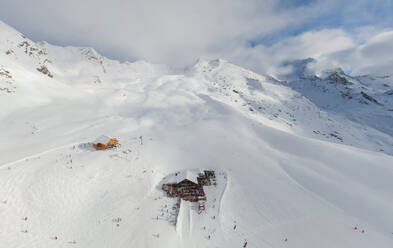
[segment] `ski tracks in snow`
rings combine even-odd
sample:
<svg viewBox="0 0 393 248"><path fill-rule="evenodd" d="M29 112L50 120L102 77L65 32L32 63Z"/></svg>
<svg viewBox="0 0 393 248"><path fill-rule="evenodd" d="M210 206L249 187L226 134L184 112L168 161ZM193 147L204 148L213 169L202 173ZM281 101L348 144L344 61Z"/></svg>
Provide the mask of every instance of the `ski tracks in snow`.
<svg viewBox="0 0 393 248"><path fill-rule="evenodd" d="M46 155L53 152L58 151L65 148L70 147L76 146L80 144L80 142L76 143L73 143L57 147L49 149L39 153L33 154L35 155L30 155L20 159L0 165L0 168L6 167L10 167L11 166L27 160L35 159L39 158L44 155Z"/></svg>

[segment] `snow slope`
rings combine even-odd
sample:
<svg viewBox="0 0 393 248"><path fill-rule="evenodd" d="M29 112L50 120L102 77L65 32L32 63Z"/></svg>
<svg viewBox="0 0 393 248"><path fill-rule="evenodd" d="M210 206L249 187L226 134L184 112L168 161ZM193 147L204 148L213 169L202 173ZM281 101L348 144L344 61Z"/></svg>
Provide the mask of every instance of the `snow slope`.
<svg viewBox="0 0 393 248"><path fill-rule="evenodd" d="M376 145L381 151L392 155L391 148L393 144L391 138L393 134L393 77L389 75L379 76L366 75L360 76L349 76L340 68L324 71L317 75L312 73L307 69L316 61L311 59L306 59L286 64L292 66L294 72L286 77L288 87L289 86L309 99L320 108L337 116L343 117L359 125L370 141Z"/></svg>
<svg viewBox="0 0 393 248"><path fill-rule="evenodd" d="M58 47L45 43L36 44L0 21L0 65L12 78L0 75L1 88L8 87L10 91L0 91L0 143L7 144L0 147L0 247L242 247L247 240L247 247L393 247L393 167L391 134L368 126L325 108L274 78L257 74L221 60L199 61L181 73L172 71L167 67L146 62L121 63L107 59L90 48ZM217 186L204 187L208 198L205 213L197 214L197 205L182 201L178 212L172 208L177 200L166 196L161 189L161 184L175 173L190 175L204 169L215 169L217 176ZM122 147L106 151L94 151L90 143L103 135L119 138ZM51 76L37 70L45 65ZM384 153L378 152L382 145Z"/></svg>

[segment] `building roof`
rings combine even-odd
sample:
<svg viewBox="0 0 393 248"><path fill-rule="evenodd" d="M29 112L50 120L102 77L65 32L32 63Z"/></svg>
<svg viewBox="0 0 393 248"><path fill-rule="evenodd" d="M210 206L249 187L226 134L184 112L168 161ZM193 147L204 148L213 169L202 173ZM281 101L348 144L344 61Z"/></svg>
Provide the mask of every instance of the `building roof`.
<svg viewBox="0 0 393 248"><path fill-rule="evenodd" d="M100 143L105 144L112 139L111 137L104 135L103 135L99 137L93 142L96 143Z"/></svg>
<svg viewBox="0 0 393 248"><path fill-rule="evenodd" d="M200 173L200 171L198 170L187 170L183 171L176 173L170 175L165 178L164 183L178 183L184 180L185 179L187 179L197 184L198 184L197 177L198 177L198 173Z"/></svg>

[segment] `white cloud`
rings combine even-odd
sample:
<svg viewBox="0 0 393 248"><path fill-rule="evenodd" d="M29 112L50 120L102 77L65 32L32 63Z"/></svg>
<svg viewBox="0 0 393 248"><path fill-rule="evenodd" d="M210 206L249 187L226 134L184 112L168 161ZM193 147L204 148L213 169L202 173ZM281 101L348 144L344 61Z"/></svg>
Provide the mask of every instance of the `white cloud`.
<svg viewBox="0 0 393 248"><path fill-rule="evenodd" d="M341 67L346 70L351 71L353 75L369 74L382 75L393 75L393 30L382 30L376 31L373 28L374 32L366 37L360 33L361 37L365 38L361 43L338 52L328 53L321 57L319 62L316 66L317 69L321 69L335 67ZM356 33L351 36L354 43L359 43L358 37L360 35Z"/></svg>
<svg viewBox="0 0 393 248"><path fill-rule="evenodd" d="M262 1L254 0L245 0L241 1L233 0L201 0L195 1L173 0L148 1L142 0L82 0L71 0L63 1L41 0L34 1L14 0L2 5L8 9L1 14L24 29L29 31L28 35L33 37L48 37L50 41L57 41L61 43L76 44L93 46L108 55L123 59L143 58L152 61L180 65L187 63L199 57L223 50L240 41L245 41L270 32L276 31L291 24L288 17L291 11L279 12L276 7L277 1L269 0ZM16 17L12 15L18 13Z"/></svg>
<svg viewBox="0 0 393 248"><path fill-rule="evenodd" d="M252 48L244 46L239 48L233 52L228 54L228 59L242 65L245 65L257 71L262 71L266 73L275 75L288 72L288 68L283 68L279 66L285 61L292 60L303 59L311 57L316 59L322 63L326 58L326 56L339 53L355 47L355 44L350 35L339 29L326 29L324 30L305 32L297 36L284 39L269 47L261 45ZM330 66L333 61L329 59Z"/></svg>
<svg viewBox="0 0 393 248"><path fill-rule="evenodd" d="M1 0L7 2L1 3L0 14L7 22L35 40L44 39L62 45L75 45L92 46L109 57L121 59L142 59L179 66L189 63L200 57L205 58L212 58L216 56L226 56L234 49L239 50L248 46L248 41L269 35L291 27L299 27L308 20L331 10L332 4L318 0L309 5L285 6L286 0L200 0L196 1L174 0L149 1L143 0L60 0L56 1L48 0L37 0L33 1L17 0L9 1Z"/></svg>
<svg viewBox="0 0 393 248"><path fill-rule="evenodd" d="M233 61L238 64L245 66L257 71L278 76L289 73L291 68L281 66L283 62L293 60L312 58L316 59L317 63L313 64L312 68L315 72L340 67L351 72L355 75L364 74L375 74L379 75L388 74L393 74L393 31L385 30L377 30L376 28L366 27L357 30L352 33L346 32L340 29L327 29L316 31L308 31L293 37L283 39L271 46L267 46L259 45L255 47L238 46L232 51L226 54L228 60ZM369 31L366 35L365 31Z"/></svg>
<svg viewBox="0 0 393 248"><path fill-rule="evenodd" d="M264 73L279 74L288 69L278 66L285 60L301 59L311 57L318 59L317 69L335 66L341 66L356 73L367 72L383 72L391 69L392 35L372 25L356 28L350 32L339 29L327 29L309 30L292 37L284 37L271 46L261 45L251 47L249 41L280 34L280 32L302 27L305 23L311 23L344 7L342 1L336 0L328 1L316 0L304 5L297 5L287 0L200 0L196 1L176 0L82 0L37 0L33 1L17 0L0 0L0 16L7 22L35 40L45 40L62 45L71 45L92 46L107 56L123 60L140 59L177 66L182 66L200 58L224 58L242 66ZM348 22L358 14L373 19L362 8L346 7L345 13L349 16ZM360 0L362 6L371 5L368 1Z"/></svg>
<svg viewBox="0 0 393 248"><path fill-rule="evenodd" d="M381 74L388 73L393 74L393 31L386 31L380 33L374 37L369 40L369 41L355 50L354 55L356 60L355 65L354 72L358 74L367 73L372 73Z"/></svg>

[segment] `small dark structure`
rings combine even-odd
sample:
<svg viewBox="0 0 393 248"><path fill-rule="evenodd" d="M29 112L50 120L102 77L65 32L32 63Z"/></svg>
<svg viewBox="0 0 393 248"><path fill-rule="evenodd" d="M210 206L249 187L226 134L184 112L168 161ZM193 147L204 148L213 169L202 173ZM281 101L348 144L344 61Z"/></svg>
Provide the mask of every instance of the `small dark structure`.
<svg viewBox="0 0 393 248"><path fill-rule="evenodd" d="M212 185L212 181L215 181L215 175L214 171L210 170L205 170L204 173L199 173L197 178L198 184L204 186L208 186Z"/></svg>
<svg viewBox="0 0 393 248"><path fill-rule="evenodd" d="M194 202L206 200L206 196L202 186L203 185L197 184L187 179L185 179L178 183L172 183L164 184L162 185L162 189L167 192L169 196L174 197L179 197L183 199L184 200Z"/></svg>

